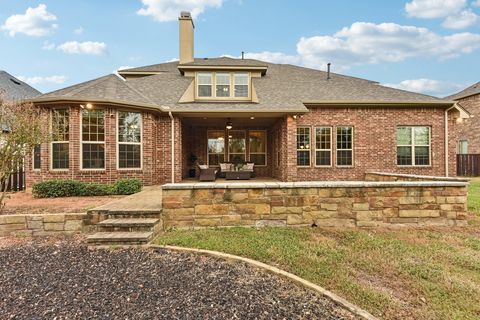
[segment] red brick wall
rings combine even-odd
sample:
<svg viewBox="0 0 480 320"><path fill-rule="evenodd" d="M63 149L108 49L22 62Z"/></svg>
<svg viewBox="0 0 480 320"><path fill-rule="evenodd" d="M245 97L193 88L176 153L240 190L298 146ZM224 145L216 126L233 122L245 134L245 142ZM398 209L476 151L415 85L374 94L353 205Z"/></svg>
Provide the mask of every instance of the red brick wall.
<svg viewBox="0 0 480 320"><path fill-rule="evenodd" d="M285 170L292 171L286 174L288 181L317 180L363 180L365 171L377 171L445 176L444 145L444 109L436 108L415 109L411 108L339 108L335 107L323 108L311 108L309 113L302 116L293 124L289 125L287 144L289 151L289 160ZM293 165L291 160L296 159L295 149L295 136L293 131L296 126L311 126L312 142L314 146L313 126L354 126L354 166L346 168L335 167L335 130L333 130L333 166L325 168L313 167L314 160L313 149L311 158L312 166L305 168ZM396 165L396 127L402 125L422 125L431 127L431 166L425 167L400 167ZM450 139L449 172L451 176L455 176L455 147L452 143L455 139L455 115L449 115L449 126L451 134Z"/></svg>
<svg viewBox="0 0 480 320"><path fill-rule="evenodd" d="M70 112L69 170L50 170L50 143L44 143L41 147L41 170L37 171L32 170L31 157L27 157L27 185L30 186L34 183L47 180L58 179L72 179L90 182L112 183L121 178L137 178L142 180L145 185L160 184L171 181L170 160L170 118L142 111L142 125L143 131L142 136L143 160L143 169L127 169L117 170L116 139L116 127L117 115L116 111L118 108L106 105L96 105L96 107L104 109L105 113L106 148L105 153L106 161L104 170L80 170L80 106L72 104L68 105ZM64 107L67 105L63 104L55 107ZM181 134L176 127L177 134Z"/></svg>
<svg viewBox="0 0 480 320"><path fill-rule="evenodd" d="M480 154L480 94L460 99L459 103L475 117L469 119L465 119L462 124L458 125L458 139L454 144L458 145L458 140L467 140L468 142L468 153L476 154Z"/></svg>

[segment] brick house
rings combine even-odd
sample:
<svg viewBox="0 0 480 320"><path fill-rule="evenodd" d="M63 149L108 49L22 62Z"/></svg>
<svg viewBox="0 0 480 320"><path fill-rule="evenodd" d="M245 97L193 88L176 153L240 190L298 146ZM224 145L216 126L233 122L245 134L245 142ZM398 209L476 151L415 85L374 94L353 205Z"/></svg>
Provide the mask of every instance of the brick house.
<svg viewBox="0 0 480 320"><path fill-rule="evenodd" d="M336 180L364 180L367 170L441 176L455 176L455 155L458 119L468 117L468 113L455 102L382 86L373 81L291 65L269 63L250 59L216 58L194 59L194 25L189 13L183 13L179 19L180 37L180 60L119 71L119 75L109 75L39 96L31 101L52 110L48 116L56 139L35 149L28 165L28 183L54 179L72 179L110 183L120 178L135 177L150 185L181 181L189 176L192 169L199 171L191 161L192 155L201 163L216 168L221 162L236 161L254 162L255 177L268 177L283 181Z"/></svg>
<svg viewBox="0 0 480 320"><path fill-rule="evenodd" d="M453 95L447 97L444 99L455 101L465 109L472 115L471 118L464 120L461 125L457 126L458 130L457 153L460 154L480 154L480 127L478 118L480 117L480 82L477 83Z"/></svg>

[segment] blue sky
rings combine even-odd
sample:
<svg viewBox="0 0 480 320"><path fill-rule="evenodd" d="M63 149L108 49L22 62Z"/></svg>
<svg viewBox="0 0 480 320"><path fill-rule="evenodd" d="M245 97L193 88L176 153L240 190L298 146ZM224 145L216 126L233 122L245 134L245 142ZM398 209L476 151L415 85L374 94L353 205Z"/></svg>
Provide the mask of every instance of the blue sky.
<svg viewBox="0 0 480 320"><path fill-rule="evenodd" d="M325 70L326 62L332 62L332 71L373 80L395 87L440 96L452 93L480 80L480 0L355 0L316 1L298 0L105 0L61 0L25 1L0 0L0 68L28 82L41 91L46 92L108 74L121 67L131 67L164 62L178 57L178 32L177 17L180 10L192 11L195 19L195 57L211 57L223 55L239 56L242 50L250 57L281 63L291 63Z"/></svg>

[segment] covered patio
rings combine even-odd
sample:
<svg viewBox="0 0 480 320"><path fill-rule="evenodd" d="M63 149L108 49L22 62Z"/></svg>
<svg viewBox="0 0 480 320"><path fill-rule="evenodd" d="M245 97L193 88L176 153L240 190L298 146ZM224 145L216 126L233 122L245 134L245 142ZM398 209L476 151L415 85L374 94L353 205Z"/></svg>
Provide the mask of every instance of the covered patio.
<svg viewBox="0 0 480 320"><path fill-rule="evenodd" d="M250 115L244 114L233 114L207 114L203 117L185 115L181 119L182 182L194 182L199 180L202 169L209 168L216 172L215 181L253 180L258 181L277 181L282 180L281 174L282 154L282 148L285 144L286 134L282 134L286 116L281 115L261 114ZM248 163L253 171L251 175L225 174L225 171L241 172L247 168Z"/></svg>

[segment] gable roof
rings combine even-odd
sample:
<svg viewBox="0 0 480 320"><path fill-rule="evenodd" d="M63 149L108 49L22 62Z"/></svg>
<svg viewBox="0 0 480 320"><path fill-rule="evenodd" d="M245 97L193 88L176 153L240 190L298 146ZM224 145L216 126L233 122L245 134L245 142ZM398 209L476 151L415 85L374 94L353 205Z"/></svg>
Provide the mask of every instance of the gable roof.
<svg viewBox="0 0 480 320"><path fill-rule="evenodd" d="M250 59L237 59L223 57L208 59L196 59L193 63L179 65L178 61L122 70L118 73L135 73L142 76L123 81L113 74L40 96L34 101L43 101L67 99L74 101L109 102L154 107L161 111L184 112L294 112L303 113L308 111L306 105L357 104L390 105L451 105L451 102L430 96L387 87L373 81L332 73L327 80L327 72L286 64L276 64ZM244 101L220 102L179 102L181 97L193 82L195 78L183 76L179 70L183 66L208 66L260 67L268 69L264 76L251 79L259 102Z"/></svg>
<svg viewBox="0 0 480 320"><path fill-rule="evenodd" d="M455 94L446 97L443 99L452 100L459 100L473 95L480 94L480 82L478 82Z"/></svg>
<svg viewBox="0 0 480 320"><path fill-rule="evenodd" d="M6 100L20 100L32 98L37 96L41 94L41 92L32 87L26 83L18 79L7 72L0 69L0 94L4 94Z"/></svg>

